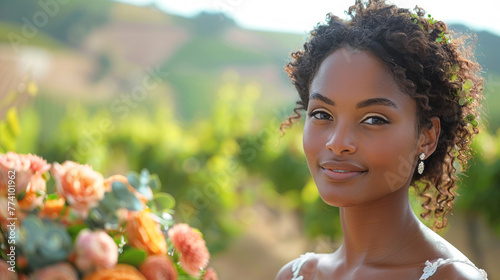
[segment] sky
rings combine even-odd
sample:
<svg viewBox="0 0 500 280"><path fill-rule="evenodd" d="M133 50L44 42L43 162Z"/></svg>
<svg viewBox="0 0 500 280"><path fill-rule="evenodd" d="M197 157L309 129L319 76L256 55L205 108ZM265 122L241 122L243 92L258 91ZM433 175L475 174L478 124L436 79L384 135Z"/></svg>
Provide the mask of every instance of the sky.
<svg viewBox="0 0 500 280"><path fill-rule="evenodd" d="M327 12L331 12L341 18L345 18L345 10L356 1L352 0L311 0L303 1L277 0L120 0L118 1L140 5L154 4L167 12L187 16L193 16L203 11L223 12L235 20L240 26L251 29L299 33L304 34L311 30L317 23L323 21ZM392 0L391 2L401 7L408 8L414 8L416 4L423 8L436 19L449 23L462 23L477 31L486 30L500 36L500 23L498 19L498 11L500 7L500 2L496 0L475 0L471 1L455 0ZM289 3L302 3L300 5Z"/></svg>

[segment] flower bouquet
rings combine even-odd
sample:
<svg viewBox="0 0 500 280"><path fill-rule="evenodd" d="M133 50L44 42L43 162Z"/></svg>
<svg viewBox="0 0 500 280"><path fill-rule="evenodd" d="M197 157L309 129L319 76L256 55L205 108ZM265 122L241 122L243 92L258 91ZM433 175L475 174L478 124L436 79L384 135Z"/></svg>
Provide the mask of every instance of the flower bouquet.
<svg viewBox="0 0 500 280"><path fill-rule="evenodd" d="M144 279L218 279L215 270L207 267L210 255L200 232L185 224L175 224L172 215L175 201L171 195L161 192L158 177L144 169L140 173L130 172L125 176L117 175L105 178L89 165L82 165L71 161L49 164L38 155L23 155L9 152L0 156L0 242L1 246L0 279L83 279L88 280L121 279L127 280ZM47 181L51 183L53 191L49 191Z"/></svg>

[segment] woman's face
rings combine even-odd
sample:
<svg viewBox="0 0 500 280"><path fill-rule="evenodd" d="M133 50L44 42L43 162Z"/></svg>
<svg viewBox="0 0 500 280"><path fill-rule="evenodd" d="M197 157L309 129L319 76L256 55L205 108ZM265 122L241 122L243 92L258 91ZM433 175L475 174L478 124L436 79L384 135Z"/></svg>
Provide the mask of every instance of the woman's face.
<svg viewBox="0 0 500 280"><path fill-rule="evenodd" d="M323 200L332 206L345 207L359 205L376 200L409 185L417 161L416 106L414 101L400 90L392 77L378 59L368 52L340 49L328 56L322 63L310 86L310 99L308 105L303 137L303 145L309 168Z"/></svg>

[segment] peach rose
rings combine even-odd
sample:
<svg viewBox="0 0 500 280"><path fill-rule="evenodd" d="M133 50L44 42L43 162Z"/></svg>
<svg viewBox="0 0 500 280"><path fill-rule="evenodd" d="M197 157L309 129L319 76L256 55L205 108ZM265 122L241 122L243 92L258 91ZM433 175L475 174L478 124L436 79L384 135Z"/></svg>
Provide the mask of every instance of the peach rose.
<svg viewBox="0 0 500 280"><path fill-rule="evenodd" d="M0 156L0 194L6 194L10 177L15 177L14 181L16 189L16 194L19 194L27 190L32 176L36 174L41 175L49 170L51 166L42 158L38 156L30 154L26 155L20 154L13 152L7 152L6 154Z"/></svg>
<svg viewBox="0 0 500 280"><path fill-rule="evenodd" d="M5 260L1 259L0 260L0 279L5 280L17 280L18 278L17 273L15 272L10 271L9 268L11 267Z"/></svg>
<svg viewBox="0 0 500 280"><path fill-rule="evenodd" d="M218 280L218 277L214 269L210 267L211 268L208 268L204 275L202 280Z"/></svg>
<svg viewBox="0 0 500 280"><path fill-rule="evenodd" d="M27 211L31 211L43 204L44 197L46 190L46 182L43 178L41 174L36 174L31 177L29 185L30 186L26 191L25 195L19 202L19 207L23 210Z"/></svg>
<svg viewBox="0 0 500 280"><path fill-rule="evenodd" d="M167 252L167 244L166 239L160 228L160 227L156 221L152 219L150 211L146 210L131 214L127 222L126 230L129 243L134 247L144 249L149 255L165 255Z"/></svg>
<svg viewBox="0 0 500 280"><path fill-rule="evenodd" d="M86 218L90 209L98 205L98 203L104 196L105 191L104 180L101 174L93 170L90 165L83 165L70 161L66 161L61 165L54 163L52 171L55 179L56 179L56 188L58 193L65 198L72 207L82 218Z"/></svg>
<svg viewBox="0 0 500 280"><path fill-rule="evenodd" d="M86 275L82 280L112 280L110 279L117 280L147 280L136 268L130 265L124 264L117 264L114 268L110 269L106 269L98 270L96 272Z"/></svg>
<svg viewBox="0 0 500 280"><path fill-rule="evenodd" d="M189 274L195 277L198 277L201 270L207 266L210 256L204 240L203 239L200 233L186 224L176 224L168 232L169 237L175 248L181 253L180 260L182 268Z"/></svg>
<svg viewBox="0 0 500 280"><path fill-rule="evenodd" d="M177 272L170 258L165 255L155 255L151 256L148 256L141 266L140 265L140 270L147 280L177 280Z"/></svg>
<svg viewBox="0 0 500 280"><path fill-rule="evenodd" d="M35 280L43 280L47 279L62 280L78 280L78 276L76 270L70 264L66 263L59 263L54 265L53 265L37 270L32 279Z"/></svg>
<svg viewBox="0 0 500 280"><path fill-rule="evenodd" d="M97 231L93 232L85 228L84 230L80 231L76 239L75 246L76 259L75 263L79 270L84 271L89 271L102 268L111 268L116 265L118 258L118 246L110 236L105 231Z"/></svg>

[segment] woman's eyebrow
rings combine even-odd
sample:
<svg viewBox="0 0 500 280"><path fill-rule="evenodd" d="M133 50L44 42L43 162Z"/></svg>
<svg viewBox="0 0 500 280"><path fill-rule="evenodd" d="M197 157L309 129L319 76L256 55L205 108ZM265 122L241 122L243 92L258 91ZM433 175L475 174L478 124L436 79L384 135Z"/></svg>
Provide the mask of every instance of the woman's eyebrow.
<svg viewBox="0 0 500 280"><path fill-rule="evenodd" d="M311 94L309 98L310 100L314 99L322 101L327 104L332 105L330 106L335 106L335 102L327 97L317 92L315 92Z"/></svg>
<svg viewBox="0 0 500 280"><path fill-rule="evenodd" d="M373 98L364 100L360 102L356 105L356 109L358 109L370 106L377 105L389 106L397 109L398 107L397 106L394 102L389 99L380 97L381 98ZM310 100L314 99L319 100L323 102L332 106L335 106L335 102L329 98L317 92L315 92L310 95Z"/></svg>
<svg viewBox="0 0 500 280"><path fill-rule="evenodd" d="M384 98L370 98L372 99L367 99L360 102L356 105L356 109L357 109L370 106L377 105L389 106L398 109L397 105L392 101L390 99Z"/></svg>

